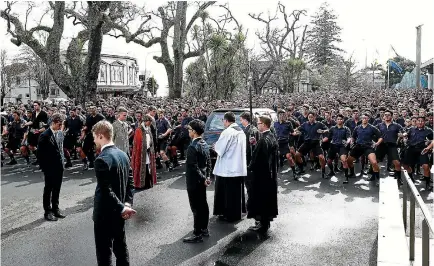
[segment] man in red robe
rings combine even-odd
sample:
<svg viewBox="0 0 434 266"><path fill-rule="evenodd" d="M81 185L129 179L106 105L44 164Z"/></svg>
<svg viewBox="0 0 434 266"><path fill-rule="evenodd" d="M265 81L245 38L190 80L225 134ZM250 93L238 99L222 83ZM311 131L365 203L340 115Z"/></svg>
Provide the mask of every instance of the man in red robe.
<svg viewBox="0 0 434 266"><path fill-rule="evenodd" d="M156 165L154 149L154 144L150 128L152 121L152 117L148 115L143 116L142 111L137 111L136 114L137 122L136 129L134 134L133 147L132 157L131 162L133 171L134 187L138 189L147 189L152 187L157 182L156 173Z"/></svg>

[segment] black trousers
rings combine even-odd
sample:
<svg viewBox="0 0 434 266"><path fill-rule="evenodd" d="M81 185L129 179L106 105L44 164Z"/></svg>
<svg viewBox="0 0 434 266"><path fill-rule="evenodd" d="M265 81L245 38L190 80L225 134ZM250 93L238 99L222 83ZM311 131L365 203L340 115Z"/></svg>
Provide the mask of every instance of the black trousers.
<svg viewBox="0 0 434 266"><path fill-rule="evenodd" d="M94 222L94 232L96 251L97 265L102 266L112 266L112 250L115 255L116 259L116 266L129 266L129 255L128 248L126 243L125 228L125 221L120 217L118 218L111 218L113 219L98 222Z"/></svg>
<svg viewBox="0 0 434 266"><path fill-rule="evenodd" d="M199 235L203 229L207 229L209 220L209 209L207 201L206 193L206 189L205 185L201 184L196 188L191 190L187 190L190 206L193 213L194 221L194 234Z"/></svg>
<svg viewBox="0 0 434 266"><path fill-rule="evenodd" d="M246 211L245 197L244 190L244 177L224 177L216 176L215 185L214 206L213 215L223 215L229 221L237 221L242 219L242 213Z"/></svg>
<svg viewBox="0 0 434 266"><path fill-rule="evenodd" d="M58 170L60 171L55 171L48 173L44 173L45 180L45 184L43 194L43 205L45 213L47 213L51 211L55 211L59 210L59 198L61 186L63 179L63 170Z"/></svg>
<svg viewBox="0 0 434 266"><path fill-rule="evenodd" d="M83 144L83 151L86 156L88 160L90 165L93 165L95 158L95 146L93 136L92 134L87 134L84 139Z"/></svg>

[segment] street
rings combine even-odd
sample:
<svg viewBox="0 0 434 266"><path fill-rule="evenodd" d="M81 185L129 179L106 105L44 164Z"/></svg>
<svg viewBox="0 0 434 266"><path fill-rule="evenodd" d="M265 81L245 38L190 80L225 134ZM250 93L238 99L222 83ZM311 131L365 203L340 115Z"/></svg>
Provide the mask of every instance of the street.
<svg viewBox="0 0 434 266"><path fill-rule="evenodd" d="M319 172L306 171L306 175L298 181L292 181L292 173L284 168L279 177L279 215L272 224L268 237L263 238L246 230L254 221L245 219L234 224L218 221L214 216L210 217L210 237L201 244L184 244L181 239L192 233L193 220L188 201L182 166L174 172L159 173L159 183L151 189L137 192L134 197L134 207L138 212L126 225L127 236L131 265L376 265L377 250L376 245L378 218L378 187L359 177L350 180L350 184L342 185L342 174L327 180L322 180ZM2 167L2 265L9 266L44 265L96 265L92 216L93 196L96 183L93 171L83 171L81 165L75 163L74 167L65 171L60 200L60 206L68 216L64 219L54 222L46 222L43 218L42 202L43 176L35 166L26 166L20 158L19 165ZM208 203L212 212L214 189L212 184L208 190Z"/></svg>

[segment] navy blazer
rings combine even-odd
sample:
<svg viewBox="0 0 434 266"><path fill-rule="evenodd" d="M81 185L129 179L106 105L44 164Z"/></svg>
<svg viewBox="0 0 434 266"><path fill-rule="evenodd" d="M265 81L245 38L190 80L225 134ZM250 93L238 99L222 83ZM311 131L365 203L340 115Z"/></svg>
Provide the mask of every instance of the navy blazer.
<svg viewBox="0 0 434 266"><path fill-rule="evenodd" d="M125 153L113 145L104 148L97 158L94 163L97 182L94 201L93 219L95 222L100 221L109 221L115 218L121 218L121 214L125 203L133 204L133 181L132 170L130 166L130 161L126 153Z"/></svg>
<svg viewBox="0 0 434 266"><path fill-rule="evenodd" d="M64 167L61 152L57 144L53 131L49 128L42 133L39 138L37 151L37 156L41 170L47 175L53 174L57 174L61 171L63 171Z"/></svg>
<svg viewBox="0 0 434 266"><path fill-rule="evenodd" d="M190 144L187 150L186 171L186 180L187 190L195 190L200 186L204 186L205 180L210 177L211 171L211 162L210 158L209 147L207 143L201 138L197 138Z"/></svg>

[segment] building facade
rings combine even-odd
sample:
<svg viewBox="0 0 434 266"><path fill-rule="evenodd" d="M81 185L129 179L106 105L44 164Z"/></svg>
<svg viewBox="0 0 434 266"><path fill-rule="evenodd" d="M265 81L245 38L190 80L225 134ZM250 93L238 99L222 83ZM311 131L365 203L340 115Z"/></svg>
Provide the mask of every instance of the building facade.
<svg viewBox="0 0 434 266"><path fill-rule="evenodd" d="M138 73L139 67L136 59L128 56L113 55L107 54L101 54L101 62L99 75L97 83L97 93L105 98L122 95L131 95L140 92L140 83L138 79ZM23 67L19 71L15 71L8 84L7 92L3 102L26 102L29 100L44 100L42 96L39 84L32 76L27 69L27 67ZM68 99L65 93L52 81L50 84L48 99L52 100L61 99ZM65 63L64 64L65 69L70 73L69 66ZM66 62L64 54L61 58L62 62Z"/></svg>
<svg viewBox="0 0 434 266"><path fill-rule="evenodd" d="M106 54L101 54L101 62L99 75L97 83L97 93L105 98L112 96L127 95L135 94L140 92L140 84L138 77L139 67L136 59L132 57Z"/></svg>

